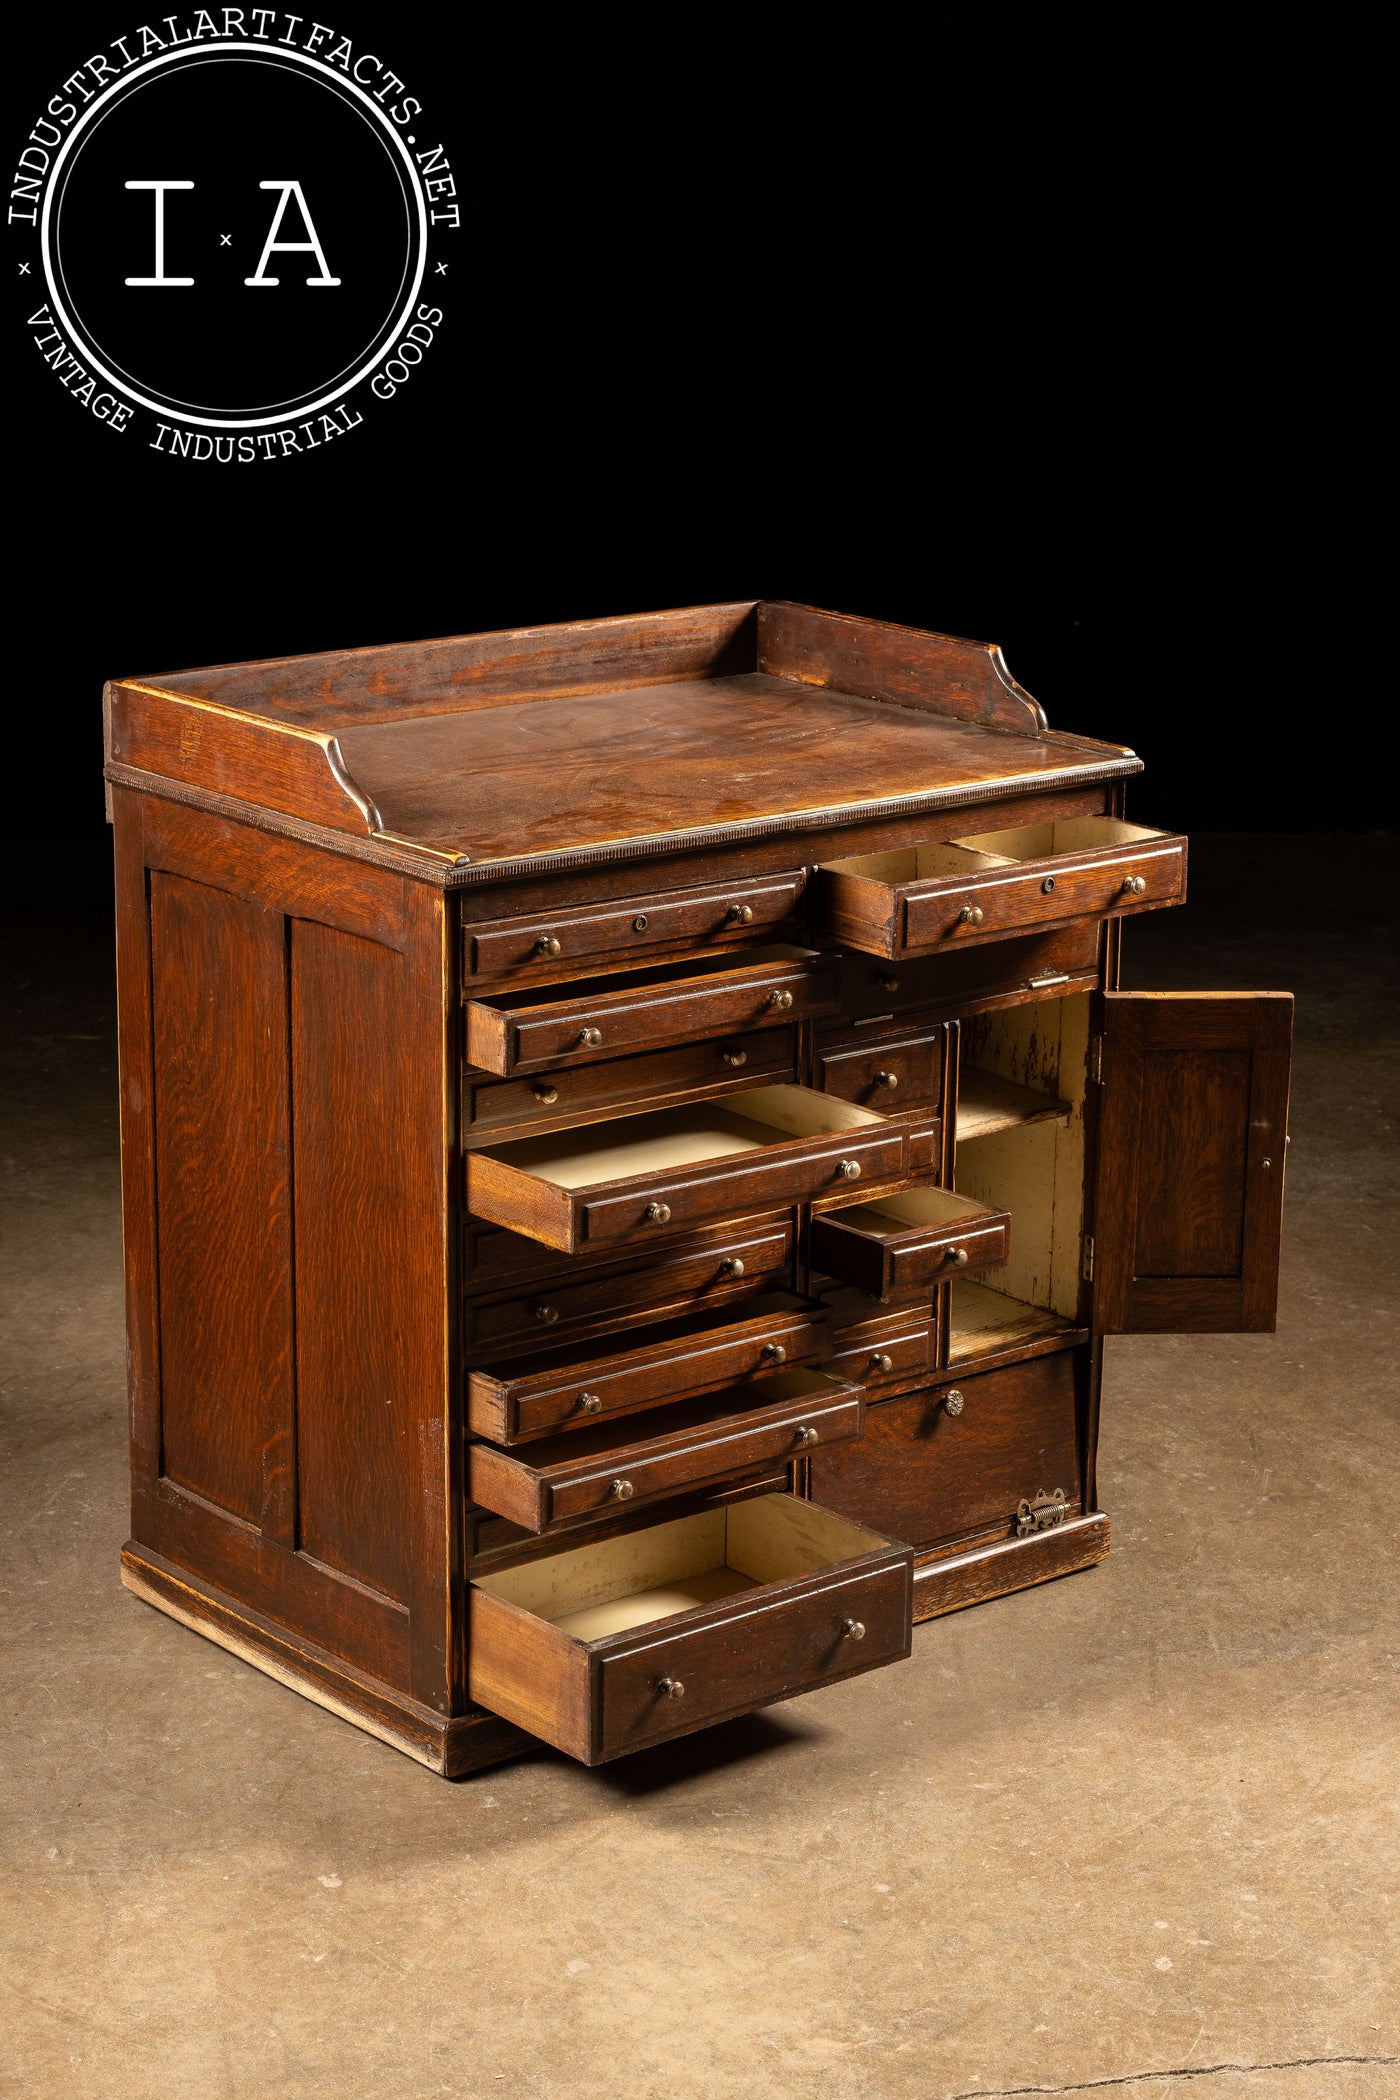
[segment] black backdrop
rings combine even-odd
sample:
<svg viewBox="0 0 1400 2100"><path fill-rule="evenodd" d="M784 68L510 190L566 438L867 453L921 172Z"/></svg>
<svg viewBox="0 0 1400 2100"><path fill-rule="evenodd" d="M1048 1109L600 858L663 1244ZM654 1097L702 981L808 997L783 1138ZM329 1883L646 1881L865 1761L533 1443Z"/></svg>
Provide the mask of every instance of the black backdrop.
<svg viewBox="0 0 1400 2100"><path fill-rule="evenodd" d="M1389 473L1382 462L1386 31L1380 10L1108 13L999 10L728 13L472 16L459 9L335 7L332 25L386 54L449 149L465 199L438 344L401 399L333 448L247 470L169 461L97 426L44 371L23 327L33 285L18 286L5 342L11 537L7 754L12 824L69 833L101 825L99 687L105 675L753 595L784 596L997 641L1054 724L1135 744L1150 765L1133 809L1186 827L1272 830L1390 824L1377 766L1390 648L1379 601ZM10 154L68 71L145 16L69 7L9 48L4 85Z"/></svg>

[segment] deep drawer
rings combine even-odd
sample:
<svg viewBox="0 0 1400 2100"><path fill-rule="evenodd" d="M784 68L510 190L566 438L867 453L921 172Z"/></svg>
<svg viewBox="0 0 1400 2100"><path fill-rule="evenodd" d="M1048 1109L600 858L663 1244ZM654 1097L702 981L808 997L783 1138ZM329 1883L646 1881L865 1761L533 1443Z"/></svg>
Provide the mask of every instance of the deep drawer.
<svg viewBox="0 0 1400 2100"><path fill-rule="evenodd" d="M1010 1216L1005 1210L993 1209L943 1188L930 1188L886 1196L871 1204L857 1204L823 1212L812 1220L811 1257L814 1268L883 1301L930 1288L949 1277L1000 1265L1009 1258Z"/></svg>
<svg viewBox="0 0 1400 2100"><path fill-rule="evenodd" d="M469 1500L536 1534L578 1517L640 1505L660 1497L718 1485L737 1476L810 1455L816 1448L859 1436L863 1419L864 1391L814 1371L798 1369L729 1388L708 1397L675 1402L658 1409L506 1449L485 1441L471 1444L466 1458Z"/></svg>
<svg viewBox="0 0 1400 2100"><path fill-rule="evenodd" d="M669 1050L638 1053L600 1063L562 1067L537 1077L466 1083L464 1104L468 1143L474 1147L498 1135L581 1124L670 1099L693 1100L758 1084L790 1082L796 1079L796 1031L789 1027L720 1038Z"/></svg>
<svg viewBox="0 0 1400 2100"><path fill-rule="evenodd" d="M912 1551L788 1495L765 1495L636 1529L479 1578L470 1587L470 1698L589 1765L902 1658L910 1651L912 1628Z"/></svg>
<svg viewBox="0 0 1400 2100"><path fill-rule="evenodd" d="M788 1293L775 1293L635 1332L628 1346L578 1344L512 1360L508 1365L478 1368L468 1374L468 1421L472 1432L506 1446L568 1429L587 1430L600 1419L710 1392L742 1378L788 1366L819 1363L831 1353L831 1322L827 1308Z"/></svg>
<svg viewBox="0 0 1400 2100"><path fill-rule="evenodd" d="M744 942L769 938L796 913L806 883L805 869L783 874L625 899L610 904L507 919L464 928L464 967L467 977L565 967L573 961L595 968L600 958L637 955L686 943Z"/></svg>
<svg viewBox="0 0 1400 2100"><path fill-rule="evenodd" d="M1033 927L1085 916L1147 910L1181 902L1185 892L1186 839L1100 815L989 833L829 863L816 870L816 922L821 935L893 961L943 947L989 941Z"/></svg>
<svg viewBox="0 0 1400 2100"><path fill-rule="evenodd" d="M740 966L728 956L670 965L553 988L468 999L466 1010L466 1054L470 1065L497 1076L614 1056L623 1051L764 1028L837 1012L840 957L789 946L759 949Z"/></svg>

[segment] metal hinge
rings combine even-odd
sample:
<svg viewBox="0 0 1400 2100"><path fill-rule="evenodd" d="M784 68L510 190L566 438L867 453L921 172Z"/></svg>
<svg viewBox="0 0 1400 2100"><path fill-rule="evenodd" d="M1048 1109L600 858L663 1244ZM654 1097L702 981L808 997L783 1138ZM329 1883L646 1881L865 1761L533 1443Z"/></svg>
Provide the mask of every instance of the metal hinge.
<svg viewBox="0 0 1400 2100"><path fill-rule="evenodd" d="M1103 1081L1103 1039L1101 1035L1091 1037L1089 1046L1088 1075L1091 1082L1102 1085Z"/></svg>
<svg viewBox="0 0 1400 2100"><path fill-rule="evenodd" d="M1082 1276L1084 1281L1092 1283L1094 1274L1094 1239L1092 1235L1084 1235L1082 1245Z"/></svg>

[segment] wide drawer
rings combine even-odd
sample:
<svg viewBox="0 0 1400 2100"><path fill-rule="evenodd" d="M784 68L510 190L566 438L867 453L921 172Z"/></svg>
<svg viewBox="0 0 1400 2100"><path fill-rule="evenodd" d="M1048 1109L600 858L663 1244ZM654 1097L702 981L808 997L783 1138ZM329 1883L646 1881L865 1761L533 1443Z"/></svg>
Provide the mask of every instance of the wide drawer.
<svg viewBox="0 0 1400 2100"><path fill-rule="evenodd" d="M690 942L743 942L769 937L798 911L806 879L805 869L772 876L739 880L727 886L708 886L624 899L605 905L549 912L533 917L520 916L464 928L464 966L467 976L567 967L573 961L595 966L600 958L633 956Z"/></svg>
<svg viewBox="0 0 1400 2100"><path fill-rule="evenodd" d="M998 1004L1061 995L1067 990L1092 988L1098 981L1101 920L1091 919L1060 928L967 948L954 943L923 957L906 958L897 966L854 950L845 954L841 974L842 1011L852 1018L840 1025L841 1047L854 1029L906 1016L910 1024L935 1014L944 1017Z"/></svg>
<svg viewBox="0 0 1400 2100"><path fill-rule="evenodd" d="M812 1198L858 1181L887 1183L933 1168L932 1132L914 1121L888 1121L873 1112L799 1086L774 1086L734 1095L714 1104L657 1111L596 1126L528 1139L470 1154L464 1161L468 1207L474 1215L566 1252L617 1242L641 1243L690 1224Z"/></svg>
<svg viewBox="0 0 1400 2100"><path fill-rule="evenodd" d="M466 1007L466 1055L470 1065L499 1076L614 1056L630 1049L764 1028L837 1012L840 957L789 945L754 950L740 967L728 956L668 965L565 985L468 999Z"/></svg>
<svg viewBox="0 0 1400 2100"><path fill-rule="evenodd" d="M714 1486L741 1474L810 1455L815 1448L859 1436L863 1420L864 1390L800 1368L725 1389L718 1394L676 1402L640 1416L633 1415L506 1449L485 1441L470 1445L467 1456L468 1494L472 1502L538 1534L573 1518L642 1504L662 1496Z"/></svg>
<svg viewBox="0 0 1400 2100"><path fill-rule="evenodd" d="M796 1032L791 1026L728 1036L667 1050L636 1053L600 1063L562 1067L537 1076L465 1084L466 1142L474 1148L495 1136L602 1120L626 1108L637 1108L671 1099L697 1099L758 1084L788 1082L796 1079Z"/></svg>
<svg viewBox="0 0 1400 2100"><path fill-rule="evenodd" d="M989 941L1036 926L1084 916L1147 910L1181 902L1185 891L1186 839L1102 816L1004 830L829 863L816 870L816 921L820 934L892 961L949 946Z"/></svg>
<svg viewBox="0 0 1400 2100"><path fill-rule="evenodd" d="M587 1430L600 1419L706 1393L755 1374L821 1361L832 1352L830 1313L825 1307L789 1293L770 1293L733 1306L693 1315L637 1331L624 1349L608 1343L552 1349L512 1360L508 1365L477 1368L468 1374L468 1423L474 1433L507 1446L567 1429Z"/></svg>
<svg viewBox="0 0 1400 2100"><path fill-rule="evenodd" d="M813 1267L882 1301L923 1290L952 1276L1003 1264L1009 1257L1011 1216L1004 1210L990 1208L944 1188L928 1188L889 1195L869 1204L857 1204L823 1212L812 1219L811 1258Z"/></svg>
<svg viewBox="0 0 1400 2100"><path fill-rule="evenodd" d="M946 1032L938 1028L917 1035L818 1051L816 1062L818 1083L824 1092L888 1113L918 1109L936 1110L941 1102Z"/></svg>
<svg viewBox="0 0 1400 2100"><path fill-rule="evenodd" d="M899 1659L910 1652L912 1629L912 1550L808 1503L775 1493L640 1527L478 1578L470 1591L469 1693L472 1699L586 1764L595 1764Z"/></svg>

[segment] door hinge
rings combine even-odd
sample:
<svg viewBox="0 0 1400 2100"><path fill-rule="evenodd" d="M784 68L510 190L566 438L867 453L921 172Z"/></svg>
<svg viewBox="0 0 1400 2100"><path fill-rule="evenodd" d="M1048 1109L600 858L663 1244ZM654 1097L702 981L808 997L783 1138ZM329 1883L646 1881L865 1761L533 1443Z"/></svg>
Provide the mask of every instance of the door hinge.
<svg viewBox="0 0 1400 2100"><path fill-rule="evenodd" d="M1092 1235L1084 1235L1082 1245L1082 1279L1087 1282L1092 1282L1094 1275L1094 1239Z"/></svg>
<svg viewBox="0 0 1400 2100"><path fill-rule="evenodd" d="M1089 1049L1088 1074L1090 1082L1103 1085L1103 1038L1100 1034L1090 1038Z"/></svg>

